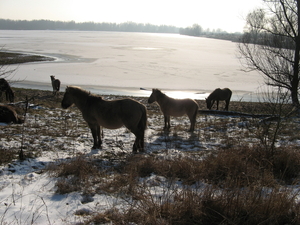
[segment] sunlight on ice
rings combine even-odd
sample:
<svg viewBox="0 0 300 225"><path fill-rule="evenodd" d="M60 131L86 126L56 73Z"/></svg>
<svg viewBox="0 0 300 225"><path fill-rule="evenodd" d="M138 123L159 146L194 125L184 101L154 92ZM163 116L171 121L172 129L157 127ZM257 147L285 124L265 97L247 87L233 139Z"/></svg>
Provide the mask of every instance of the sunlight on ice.
<svg viewBox="0 0 300 225"><path fill-rule="evenodd" d="M168 91L164 93L166 94L166 95L173 98L180 99L184 99L186 98L195 99L203 100L210 94L206 93L198 93L182 91Z"/></svg>

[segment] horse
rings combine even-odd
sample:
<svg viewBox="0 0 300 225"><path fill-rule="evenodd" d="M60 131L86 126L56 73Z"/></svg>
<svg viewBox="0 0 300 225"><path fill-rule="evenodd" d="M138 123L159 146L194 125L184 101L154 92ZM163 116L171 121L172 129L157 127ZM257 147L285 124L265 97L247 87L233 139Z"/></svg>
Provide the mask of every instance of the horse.
<svg viewBox="0 0 300 225"><path fill-rule="evenodd" d="M2 96L2 92L5 92L6 96L6 101L10 101L11 103L14 102L14 93L9 84L4 78L0 78L0 96Z"/></svg>
<svg viewBox="0 0 300 225"><path fill-rule="evenodd" d="M91 131L94 142L92 149L97 149L101 147L102 141L100 135L101 126L110 129L118 129L124 125L127 128L136 136L133 147L133 153L144 151L144 135L147 124L147 111L145 106L137 101L128 98L117 100L108 101L103 99L101 96L94 95L87 91L75 86L67 86L61 105L65 110L74 104L81 111L84 119L87 123Z"/></svg>
<svg viewBox="0 0 300 225"><path fill-rule="evenodd" d="M228 111L228 109L230 101L232 95L232 91L228 88L225 88L223 89L218 88L214 90L206 99L206 101L207 107L210 111L215 101L217 102L217 109L218 111L219 102L224 100L226 103L225 110Z"/></svg>
<svg viewBox="0 0 300 225"><path fill-rule="evenodd" d="M5 123L11 123L20 124L24 123L24 119L22 119L12 107L7 105L0 105L0 122Z"/></svg>
<svg viewBox="0 0 300 225"><path fill-rule="evenodd" d="M186 99L176 99L169 97L158 89L152 89L152 93L148 100L148 104L149 103L157 102L164 116L164 130L169 130L170 128L170 116L178 117L182 116L186 114L188 117L191 123L189 131L194 131L196 122L196 118L198 111L198 107L199 109L198 103L194 100L188 98Z"/></svg>
<svg viewBox="0 0 300 225"><path fill-rule="evenodd" d="M60 89L60 85L61 83L59 79L55 79L55 76L52 75L50 76L53 89L53 95L55 96Z"/></svg>

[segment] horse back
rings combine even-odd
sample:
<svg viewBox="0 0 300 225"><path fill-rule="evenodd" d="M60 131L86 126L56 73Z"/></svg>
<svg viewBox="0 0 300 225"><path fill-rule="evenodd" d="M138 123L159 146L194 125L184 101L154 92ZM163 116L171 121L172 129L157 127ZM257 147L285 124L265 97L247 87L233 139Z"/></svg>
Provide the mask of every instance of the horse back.
<svg viewBox="0 0 300 225"><path fill-rule="evenodd" d="M142 117L145 117L146 111L146 107L142 104L134 100L130 99L124 99L108 101L103 99L100 97L94 97L89 98L89 99L85 108L84 112L82 112L84 119L88 122L92 123L96 123L107 128L111 129L115 129L119 128L124 125L128 128L128 124L137 126L139 123ZM142 124L141 126L146 126Z"/></svg>
<svg viewBox="0 0 300 225"><path fill-rule="evenodd" d="M187 98L188 99L177 99L169 98L168 100L160 104L159 103L162 112L164 115L168 115L177 117L182 116L186 114L191 114L195 113L196 110L197 112L199 107L198 104L195 100Z"/></svg>
<svg viewBox="0 0 300 225"><path fill-rule="evenodd" d="M216 89L209 95L208 99L215 100L230 100L232 93L232 91L228 88L224 88L222 89L218 88Z"/></svg>

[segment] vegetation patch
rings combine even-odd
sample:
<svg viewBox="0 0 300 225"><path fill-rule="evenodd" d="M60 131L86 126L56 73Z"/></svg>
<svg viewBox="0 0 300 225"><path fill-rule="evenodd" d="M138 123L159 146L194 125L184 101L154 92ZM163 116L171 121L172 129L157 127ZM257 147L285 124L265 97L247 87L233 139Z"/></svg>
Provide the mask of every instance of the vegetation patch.
<svg viewBox="0 0 300 225"><path fill-rule="evenodd" d="M6 52L0 51L0 65L5 65L16 64L32 62L47 61L52 61L55 59L53 58L47 57L39 55L33 55L17 53Z"/></svg>

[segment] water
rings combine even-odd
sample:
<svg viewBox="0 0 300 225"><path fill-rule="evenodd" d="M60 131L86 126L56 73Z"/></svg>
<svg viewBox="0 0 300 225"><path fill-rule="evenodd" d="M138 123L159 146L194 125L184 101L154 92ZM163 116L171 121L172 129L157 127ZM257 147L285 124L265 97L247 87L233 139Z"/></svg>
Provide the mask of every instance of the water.
<svg viewBox="0 0 300 225"><path fill-rule="evenodd" d="M99 94L115 94L137 96L149 96L152 88L158 88L175 98L190 97L196 99L203 99L216 88L229 87L233 92L233 100L257 101L260 88L263 84L263 79L261 75L254 71L248 73L243 71L237 56L237 48L236 43L220 40L184 36L173 34L128 33L116 32L54 31L0 31L0 44L3 50L25 53L44 55L56 58L53 62L28 63L19 65L12 79L20 81L12 85L16 87L24 87L51 90L50 74L61 80L63 89L66 85L77 85ZM10 65L10 69L16 67Z"/></svg>

